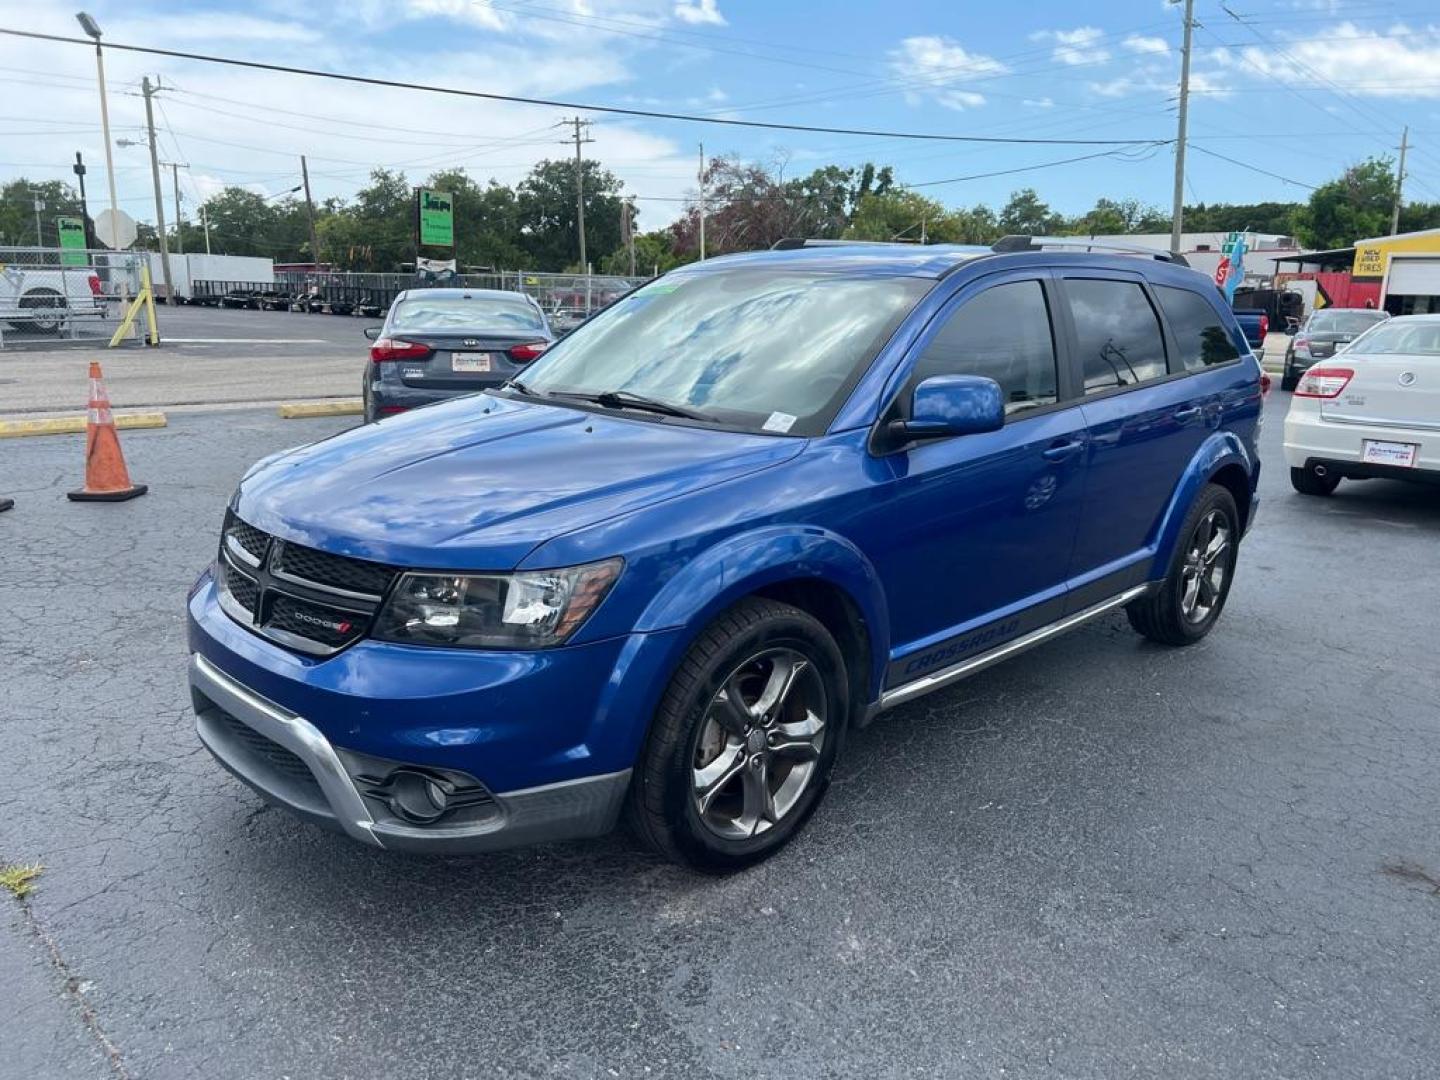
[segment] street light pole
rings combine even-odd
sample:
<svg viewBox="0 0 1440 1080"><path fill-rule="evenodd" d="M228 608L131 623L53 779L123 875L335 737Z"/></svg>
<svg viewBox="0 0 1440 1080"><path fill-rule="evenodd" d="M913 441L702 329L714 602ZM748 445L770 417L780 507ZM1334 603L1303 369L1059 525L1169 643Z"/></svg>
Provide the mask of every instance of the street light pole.
<svg viewBox="0 0 1440 1080"><path fill-rule="evenodd" d="M1181 71L1178 101L1178 123L1175 153L1175 173L1172 206L1171 251L1180 252L1183 221L1184 186L1188 119L1188 103L1190 74L1194 0L1185 0Z"/></svg>
<svg viewBox="0 0 1440 1080"><path fill-rule="evenodd" d="M97 81L99 91L109 199L112 220L118 223L119 211L113 162L103 59L102 32L93 18L88 13L79 12L76 17L85 33L96 42ZM120 278L120 296L123 306L128 299L128 277L122 274Z"/></svg>

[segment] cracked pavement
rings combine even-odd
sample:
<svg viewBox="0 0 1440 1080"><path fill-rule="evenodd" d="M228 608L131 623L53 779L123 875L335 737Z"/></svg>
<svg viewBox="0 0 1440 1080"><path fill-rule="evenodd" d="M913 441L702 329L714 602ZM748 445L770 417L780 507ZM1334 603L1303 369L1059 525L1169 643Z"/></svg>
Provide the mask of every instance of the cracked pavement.
<svg viewBox="0 0 1440 1080"><path fill-rule="evenodd" d="M725 881L698 877L644 855L625 836L477 858L429 860L370 851L269 809L212 761L195 739L185 683L184 591L214 551L223 507L243 467L266 452L334 432L350 420L282 421L258 411L177 416L167 430L122 435L132 474L152 492L124 505L70 505L62 493L80 481L81 436L0 443L0 492L19 501L0 521L0 761L7 763L0 859L46 864L28 908L0 895L0 1077L116 1076L80 1014L87 1005L134 1078L954 1076L1343 1078L1431 1076L1440 1050L1440 664L1436 664L1440 493L1384 482L1346 483L1331 501L1292 494L1278 449L1285 394L1268 406L1260 519L1242 548L1236 588L1216 633L1188 651L1149 646L1117 615L885 716L850 740L826 802L794 845L761 867ZM64 972L37 945L37 930L55 944Z"/></svg>

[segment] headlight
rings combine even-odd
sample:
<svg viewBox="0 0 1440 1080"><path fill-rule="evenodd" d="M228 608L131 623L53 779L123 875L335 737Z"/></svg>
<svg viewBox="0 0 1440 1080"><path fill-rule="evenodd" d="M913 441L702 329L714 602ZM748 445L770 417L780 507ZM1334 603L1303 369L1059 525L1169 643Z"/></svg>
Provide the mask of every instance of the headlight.
<svg viewBox="0 0 1440 1080"><path fill-rule="evenodd" d="M620 557L564 569L477 575L403 574L378 619L372 636L393 642L471 648L508 649L541 648L560 644L570 637L601 602L624 566Z"/></svg>

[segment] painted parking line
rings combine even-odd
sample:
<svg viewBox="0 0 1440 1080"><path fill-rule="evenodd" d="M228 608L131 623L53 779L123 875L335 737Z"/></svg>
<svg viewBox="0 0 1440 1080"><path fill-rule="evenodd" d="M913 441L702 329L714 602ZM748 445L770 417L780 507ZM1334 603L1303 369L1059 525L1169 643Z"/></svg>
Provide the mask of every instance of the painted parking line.
<svg viewBox="0 0 1440 1080"><path fill-rule="evenodd" d="M327 339L255 338L192 338L164 337L164 342L172 344L333 344Z"/></svg>
<svg viewBox="0 0 1440 1080"><path fill-rule="evenodd" d="M0 420L0 438L6 438L27 436L84 433L87 427L87 415L80 414L72 416L26 419ZM116 429L138 429L167 427L167 419L164 413L159 411L113 413Z"/></svg>
<svg viewBox="0 0 1440 1080"><path fill-rule="evenodd" d="M360 415L364 412L361 398L350 398L325 401L281 403L278 407L278 416L287 419L350 415Z"/></svg>

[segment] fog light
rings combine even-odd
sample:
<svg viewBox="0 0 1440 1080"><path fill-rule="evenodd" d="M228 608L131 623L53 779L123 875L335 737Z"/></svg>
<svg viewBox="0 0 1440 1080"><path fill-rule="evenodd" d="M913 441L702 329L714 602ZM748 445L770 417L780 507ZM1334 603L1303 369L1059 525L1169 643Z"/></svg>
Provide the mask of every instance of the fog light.
<svg viewBox="0 0 1440 1080"><path fill-rule="evenodd" d="M443 816L449 808L449 795L440 782L433 777L420 772L401 769L391 774L388 783L389 804L398 816L417 824L429 824Z"/></svg>

